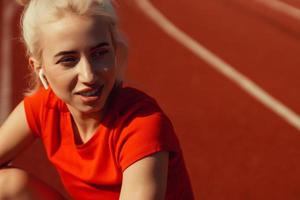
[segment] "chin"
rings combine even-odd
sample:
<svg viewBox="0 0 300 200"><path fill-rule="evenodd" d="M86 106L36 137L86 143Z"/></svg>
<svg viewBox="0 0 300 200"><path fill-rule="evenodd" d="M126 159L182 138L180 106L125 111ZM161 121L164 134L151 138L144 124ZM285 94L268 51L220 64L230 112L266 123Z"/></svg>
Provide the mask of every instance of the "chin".
<svg viewBox="0 0 300 200"><path fill-rule="evenodd" d="M97 101L93 102L84 102L77 96L71 101L73 102L69 104L75 112L81 115L94 116L101 114L104 110L105 105L108 98L107 92L105 91L99 98Z"/></svg>
<svg viewBox="0 0 300 200"><path fill-rule="evenodd" d="M85 114L98 114L98 113L100 114L103 110L103 106L86 106L86 105L82 107L78 109L77 109L80 113Z"/></svg>

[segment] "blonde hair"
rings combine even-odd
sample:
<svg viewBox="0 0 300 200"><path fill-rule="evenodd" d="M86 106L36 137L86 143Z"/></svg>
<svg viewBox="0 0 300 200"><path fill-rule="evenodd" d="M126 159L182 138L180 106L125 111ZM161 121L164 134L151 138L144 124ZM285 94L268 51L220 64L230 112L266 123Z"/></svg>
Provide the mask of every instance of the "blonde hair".
<svg viewBox="0 0 300 200"><path fill-rule="evenodd" d="M25 7L21 19L22 36L27 50L27 55L35 58L38 62L42 63L42 51L40 43L40 25L46 22L56 21L65 15L69 13L81 16L100 16L107 19L111 28L111 32L114 45L118 48L119 54L117 55L118 65L120 73L117 80L122 81L124 72L125 65L127 58L127 44L118 27L118 19L114 8L112 4L111 0L16 0L19 4ZM33 94L41 85L39 79L33 68L31 70L28 94Z"/></svg>

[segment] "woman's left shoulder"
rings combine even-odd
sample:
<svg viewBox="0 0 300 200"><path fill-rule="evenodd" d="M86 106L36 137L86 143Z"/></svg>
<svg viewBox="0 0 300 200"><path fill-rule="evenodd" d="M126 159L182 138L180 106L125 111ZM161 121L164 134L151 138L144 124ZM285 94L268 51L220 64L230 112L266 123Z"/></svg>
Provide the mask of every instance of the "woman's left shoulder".
<svg viewBox="0 0 300 200"><path fill-rule="evenodd" d="M119 91L117 96L116 105L117 109L118 107L118 113L121 115L133 115L138 113L140 114L145 113L143 114L160 113L164 114L162 110L155 99L144 92L138 89L131 87L121 87Z"/></svg>

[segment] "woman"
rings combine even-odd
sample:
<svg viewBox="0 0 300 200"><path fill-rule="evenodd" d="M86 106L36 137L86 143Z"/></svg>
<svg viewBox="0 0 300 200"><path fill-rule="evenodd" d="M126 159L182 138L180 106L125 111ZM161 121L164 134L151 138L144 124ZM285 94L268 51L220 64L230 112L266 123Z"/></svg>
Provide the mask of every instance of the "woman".
<svg viewBox="0 0 300 200"><path fill-rule="evenodd" d="M73 199L87 200L91 199L131 199L155 200L164 199L193 199L191 187L178 142L170 122L163 112L152 98L133 88L122 86L122 75L126 52L126 45L119 33L117 20L112 3L108 0L23 0L19 2L25 6L22 21L23 36L28 52L30 65L32 69L34 81L30 92L5 121L0 130L0 165L3 166L37 138L42 139L48 158L56 168L67 191ZM0 171L0 199L65 199L57 191L21 169L3 167Z"/></svg>

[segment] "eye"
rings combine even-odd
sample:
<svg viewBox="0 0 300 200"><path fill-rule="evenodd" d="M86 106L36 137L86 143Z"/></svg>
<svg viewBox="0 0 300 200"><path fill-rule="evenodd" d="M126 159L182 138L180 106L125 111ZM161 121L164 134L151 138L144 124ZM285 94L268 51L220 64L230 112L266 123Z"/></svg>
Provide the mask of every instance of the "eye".
<svg viewBox="0 0 300 200"><path fill-rule="evenodd" d="M95 59L97 59L101 58L110 51L108 50L110 49L98 49L96 50L91 53L91 57Z"/></svg>
<svg viewBox="0 0 300 200"><path fill-rule="evenodd" d="M64 57L60 59L57 63L58 64L60 64L67 67L71 67L75 65L76 65L77 61L78 63L78 58L73 56L67 56L69 57Z"/></svg>

